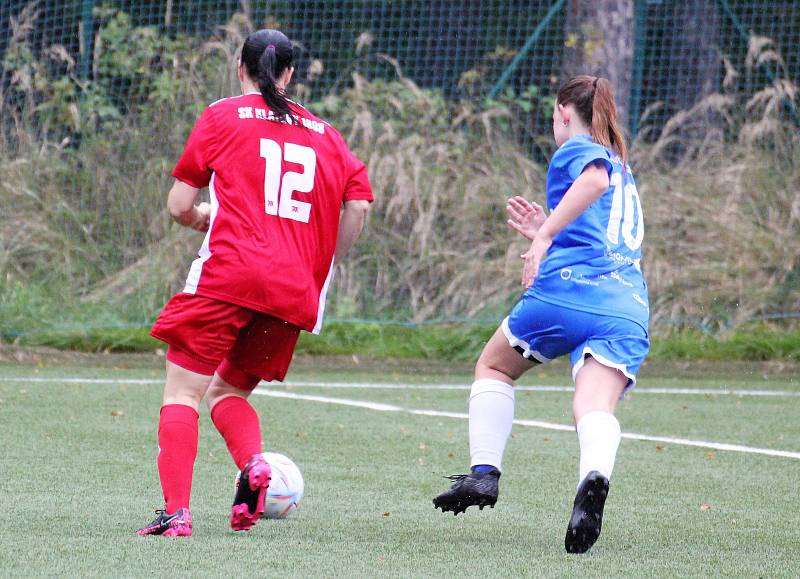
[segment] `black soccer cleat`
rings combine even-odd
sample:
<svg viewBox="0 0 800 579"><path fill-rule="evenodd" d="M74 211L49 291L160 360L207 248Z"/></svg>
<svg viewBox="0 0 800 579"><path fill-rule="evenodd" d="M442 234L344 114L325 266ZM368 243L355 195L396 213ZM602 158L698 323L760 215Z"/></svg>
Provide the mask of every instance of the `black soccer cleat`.
<svg viewBox="0 0 800 579"><path fill-rule="evenodd" d="M565 547L567 552L578 554L587 552L597 540L601 531L603 511L609 488L609 482L607 478L597 471L591 471L581 483L577 490L572 513L565 538Z"/></svg>
<svg viewBox="0 0 800 579"><path fill-rule="evenodd" d="M136 531L136 535L188 536L192 536L192 518L191 511L187 508L182 508L177 510L175 514L169 514L164 510L156 510L157 517L148 525Z"/></svg>
<svg viewBox="0 0 800 579"><path fill-rule="evenodd" d="M464 512L470 506L477 505L481 510L486 506L494 507L498 496L498 486L500 471L495 469L484 473L472 473L461 475L454 475L445 477L455 482L451 488L433 499L434 508L441 508L443 512L453 511L454 515Z"/></svg>

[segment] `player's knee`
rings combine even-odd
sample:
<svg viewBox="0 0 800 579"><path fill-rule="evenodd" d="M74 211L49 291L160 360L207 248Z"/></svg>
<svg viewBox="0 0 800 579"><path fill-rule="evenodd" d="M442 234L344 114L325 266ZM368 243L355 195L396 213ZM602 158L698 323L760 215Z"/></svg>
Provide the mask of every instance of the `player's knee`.
<svg viewBox="0 0 800 579"><path fill-rule="evenodd" d="M501 356L497 346L495 343L489 342L484 348L478 358L476 365L476 370L480 368L481 369L496 370L500 369L501 364L500 363Z"/></svg>
<svg viewBox="0 0 800 579"><path fill-rule="evenodd" d="M492 362L491 357L486 355L485 351L480 356L475 366L475 379L479 379L487 377L492 374L498 372L496 365Z"/></svg>
<svg viewBox="0 0 800 579"><path fill-rule="evenodd" d="M209 410L212 410L215 405L222 399L219 393L215 391L213 384L209 388L204 398L204 400Z"/></svg>
<svg viewBox="0 0 800 579"><path fill-rule="evenodd" d="M482 364L478 363L475 368L474 379L477 380L487 379L500 381L505 383L512 384L516 378L511 373L504 369L491 364Z"/></svg>
<svg viewBox="0 0 800 579"><path fill-rule="evenodd" d="M583 390L576 390L573 400L573 415L577 421L584 415L591 412L600 411L614 414L618 397L608 392L590 392L585 389Z"/></svg>
<svg viewBox="0 0 800 579"><path fill-rule="evenodd" d="M514 351L514 357L509 359L509 356L498 356L484 350L476 363L475 372L475 379L495 379L510 383L518 379L530 367L530 362L518 355Z"/></svg>
<svg viewBox="0 0 800 579"><path fill-rule="evenodd" d="M210 411L220 401L225 398L232 395L241 395L241 392L237 392L235 388L227 384L220 383L216 378L212 383L207 392L205 397L205 401Z"/></svg>
<svg viewBox="0 0 800 579"><path fill-rule="evenodd" d="M181 391L165 393L163 399L163 405L182 405L191 407L198 411L203 398L202 392L188 391Z"/></svg>

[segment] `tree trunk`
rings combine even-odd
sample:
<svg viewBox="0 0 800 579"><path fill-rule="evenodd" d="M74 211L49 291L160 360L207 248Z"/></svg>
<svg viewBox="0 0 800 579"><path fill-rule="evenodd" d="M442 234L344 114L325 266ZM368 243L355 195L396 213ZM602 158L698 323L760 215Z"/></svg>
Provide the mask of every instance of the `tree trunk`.
<svg viewBox="0 0 800 579"><path fill-rule="evenodd" d="M670 119L679 119L675 115L683 111L687 111L720 89L722 72L719 44L720 34L720 18L719 3L715 0L685 0L672 3L662 14L664 24L663 37L658 54L660 58L653 61L650 82L654 84L654 100L663 102L665 106L659 115L660 124L668 128L670 142L664 152L664 158L679 163L701 150L708 152L713 147L724 148L724 113L714 106L700 107L691 114L680 117L680 122L664 125Z"/></svg>
<svg viewBox="0 0 800 579"><path fill-rule="evenodd" d="M665 67L665 74L661 76L667 79L668 93L663 96L671 112L686 110L707 96L719 90L722 72L719 50L719 33L720 19L718 0L684 0L673 4L673 9L666 16L667 26L665 38L670 47L667 61L659 64Z"/></svg>
<svg viewBox="0 0 800 579"><path fill-rule="evenodd" d="M627 126L634 44L634 0L568 0L565 24L565 47L562 82L575 75L585 74L607 78L614 89L621 125Z"/></svg>

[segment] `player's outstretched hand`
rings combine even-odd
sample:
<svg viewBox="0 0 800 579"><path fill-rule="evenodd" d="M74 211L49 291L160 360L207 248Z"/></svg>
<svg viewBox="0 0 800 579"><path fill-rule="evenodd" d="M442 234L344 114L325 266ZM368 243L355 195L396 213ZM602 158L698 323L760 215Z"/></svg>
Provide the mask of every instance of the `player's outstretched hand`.
<svg viewBox="0 0 800 579"><path fill-rule="evenodd" d="M552 238L538 233L533 240L530 248L526 253L521 255L524 260L522 276L522 285L527 288L531 286L538 275L540 265L552 243Z"/></svg>
<svg viewBox="0 0 800 579"><path fill-rule="evenodd" d="M190 226L191 228L205 233L208 229L210 224L210 216L211 208L209 202L201 202L195 209L195 216L196 218Z"/></svg>
<svg viewBox="0 0 800 579"><path fill-rule="evenodd" d="M546 218L545 210L538 204L534 202L529 202L521 196L516 196L509 199L506 209L509 218L506 223L510 228L516 230L532 242L538 230L544 222Z"/></svg>

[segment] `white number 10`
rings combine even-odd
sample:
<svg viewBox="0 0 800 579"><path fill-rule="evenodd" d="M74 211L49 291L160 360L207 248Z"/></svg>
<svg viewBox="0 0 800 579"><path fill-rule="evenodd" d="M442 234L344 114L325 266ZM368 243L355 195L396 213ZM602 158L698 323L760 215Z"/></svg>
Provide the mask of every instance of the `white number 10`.
<svg viewBox="0 0 800 579"><path fill-rule="evenodd" d="M283 152L279 143L270 139L261 138L260 143L260 156L266 160L264 187L266 214L273 215L305 223L309 223L311 207L310 203L296 200L291 197L293 192L307 193L312 191L314 183L316 164L316 154L312 148L290 143L285 143ZM304 168L302 173L290 171L282 174L282 160L300 165Z"/></svg>
<svg viewBox="0 0 800 579"><path fill-rule="evenodd" d="M616 246L619 242L620 232L626 246L631 250L636 250L641 246L644 235L644 228L642 210L638 192L633 183L627 183L623 188L622 183L622 174L616 172L611 175L610 185L613 189L613 198L606 235L609 242ZM633 219L636 213L636 220ZM636 231L634 236L634 226Z"/></svg>

